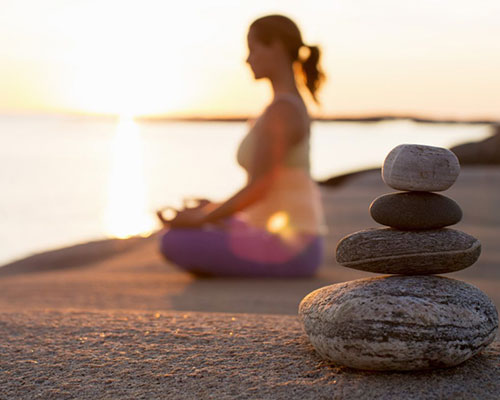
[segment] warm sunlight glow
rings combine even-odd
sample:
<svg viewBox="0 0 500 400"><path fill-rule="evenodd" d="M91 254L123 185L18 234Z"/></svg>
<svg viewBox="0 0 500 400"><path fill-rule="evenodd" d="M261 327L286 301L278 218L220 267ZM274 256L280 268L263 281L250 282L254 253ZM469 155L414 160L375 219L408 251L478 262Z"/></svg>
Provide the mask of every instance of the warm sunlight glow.
<svg viewBox="0 0 500 400"><path fill-rule="evenodd" d="M276 234L285 231L288 226L289 221L289 217L287 213L281 211L273 214L269 219L267 225L267 230L272 233Z"/></svg>
<svg viewBox="0 0 500 400"><path fill-rule="evenodd" d="M223 116L256 115L270 99L269 85L264 81L256 82L245 60L247 56L246 36L249 25L255 18L271 13L287 14L298 23L306 44L318 45L322 48L321 63L327 78L319 94L321 106L310 110L322 116L386 114L423 114L428 116L498 118L500 85L500 25L498 19L500 4L497 0L454 0L403 2L399 0L366 1L284 0L256 0L239 2L230 0L176 2L155 0L137 1L102 0L73 1L51 0L12 0L2 3L0 20L0 110L66 111L103 114L123 114L169 116Z"/></svg>
<svg viewBox="0 0 500 400"><path fill-rule="evenodd" d="M106 230L109 235L119 238L125 238L136 235L147 236L153 231L155 225L152 215L146 211L146 190L143 171L142 146L139 129L131 117L122 117L119 122L112 147L112 162L109 186L108 206L106 216Z"/></svg>

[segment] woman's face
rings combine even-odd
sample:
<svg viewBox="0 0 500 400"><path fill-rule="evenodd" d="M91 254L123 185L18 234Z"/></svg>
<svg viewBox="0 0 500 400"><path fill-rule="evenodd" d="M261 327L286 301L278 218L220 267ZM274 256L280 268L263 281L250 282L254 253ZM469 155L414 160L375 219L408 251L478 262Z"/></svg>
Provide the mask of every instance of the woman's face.
<svg viewBox="0 0 500 400"><path fill-rule="evenodd" d="M254 74L255 79L267 78L270 77L273 65L275 64L274 60L276 55L274 47L271 45L266 45L258 40L253 29L250 29L247 38L249 52L246 61L250 66Z"/></svg>

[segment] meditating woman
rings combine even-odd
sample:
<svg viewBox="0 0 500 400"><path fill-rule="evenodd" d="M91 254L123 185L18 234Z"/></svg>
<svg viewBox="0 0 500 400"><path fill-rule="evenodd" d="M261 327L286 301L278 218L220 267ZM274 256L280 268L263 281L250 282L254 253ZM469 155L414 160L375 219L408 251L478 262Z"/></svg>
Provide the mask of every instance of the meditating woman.
<svg viewBox="0 0 500 400"><path fill-rule="evenodd" d="M204 200L197 206L178 211L176 217L168 221L159 210L158 215L166 227L161 239L161 251L165 258L183 269L196 274L222 276L300 277L313 275L322 261L324 224L322 207L318 188L310 176L309 150L310 120L307 109L299 92L295 71L299 66L305 85L314 100L323 76L318 67L319 49L314 46L305 46L298 28L289 18L278 15L271 15L257 19L251 24L247 38L249 51L247 61L253 72L255 79L266 79L270 82L274 96L272 101L257 120L240 145L237 156L238 163L246 170L248 177L247 184L235 194L219 205Z"/></svg>

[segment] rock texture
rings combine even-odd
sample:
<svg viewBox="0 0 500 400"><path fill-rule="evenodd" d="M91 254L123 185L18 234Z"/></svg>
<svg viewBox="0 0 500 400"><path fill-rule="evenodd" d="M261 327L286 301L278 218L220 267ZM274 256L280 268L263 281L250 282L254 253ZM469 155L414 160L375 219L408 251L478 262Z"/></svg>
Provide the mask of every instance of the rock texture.
<svg viewBox="0 0 500 400"><path fill-rule="evenodd" d="M387 185L397 190L410 191L443 191L451 187L459 175L460 167L457 157L453 152L444 148L430 146L411 144L404 144L396 147L389 153L384 162L382 170L382 178Z"/></svg>
<svg viewBox="0 0 500 400"><path fill-rule="evenodd" d="M325 287L312 292L301 301L299 308L299 316L312 344L320 355L338 364L354 368L374 370L415 370L455 366L470 358L493 341L498 327L498 314L490 299L477 288L469 284L448 278L432 276L390 276L386 277L362 279Z"/></svg>
<svg viewBox="0 0 500 400"><path fill-rule="evenodd" d="M73 310L59 311L35 310L6 313L0 309L0 322L2 337L0 344L0 399L5 400L61 400L65 399L92 400L116 399L209 400L283 400L293 399L308 400L329 399L382 400L463 399L466 392L468 399L497 400L500 389L500 339L459 367L412 373L359 371L334 365L318 356L303 331L298 317L286 315L227 313L200 313L158 310L95 310L91 311ZM123 283L126 275L120 270L113 277ZM141 295L150 293L141 286ZM129 276L135 281L142 274ZM54 277L54 283L60 282L61 276ZM83 295L78 290L74 295Z"/></svg>
<svg viewBox="0 0 500 400"><path fill-rule="evenodd" d="M377 273L418 275L425 274L436 274L457 271L472 265L479 257L481 250L481 245L479 240L461 231L446 228L437 230L413 231L401 231L389 228L382 228L359 231L345 237L338 243L336 251L337 262L346 267Z"/></svg>
<svg viewBox="0 0 500 400"><path fill-rule="evenodd" d="M462 217L462 211L459 205L453 200L447 197L435 193L423 192L400 192L387 194L380 196L373 201L370 206L370 213L372 218L377 222L381 224L403 230L437 229L458 223Z"/></svg>

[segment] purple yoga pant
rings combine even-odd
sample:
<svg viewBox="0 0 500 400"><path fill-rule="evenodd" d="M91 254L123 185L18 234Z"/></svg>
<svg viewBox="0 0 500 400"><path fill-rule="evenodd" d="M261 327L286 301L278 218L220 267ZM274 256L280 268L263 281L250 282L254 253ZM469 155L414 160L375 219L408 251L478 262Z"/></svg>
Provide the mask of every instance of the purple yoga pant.
<svg viewBox="0 0 500 400"><path fill-rule="evenodd" d="M260 229L253 228L236 219L230 219L224 228L212 226L194 229L190 228L174 228L165 230L161 237L160 248L163 255L168 261L172 262L182 269L195 274L218 276L263 277L305 277L313 275L321 263L323 256L323 238L317 235L305 234L299 234L287 239Z"/></svg>

